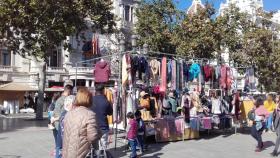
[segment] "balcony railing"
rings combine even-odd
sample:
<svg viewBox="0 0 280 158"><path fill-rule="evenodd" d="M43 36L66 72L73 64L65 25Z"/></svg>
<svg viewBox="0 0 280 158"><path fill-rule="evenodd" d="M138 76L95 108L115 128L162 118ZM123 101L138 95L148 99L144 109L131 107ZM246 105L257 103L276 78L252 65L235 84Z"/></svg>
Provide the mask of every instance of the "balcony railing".
<svg viewBox="0 0 280 158"><path fill-rule="evenodd" d="M75 74L76 73L76 69L77 69L77 73L80 73L78 74L83 73L93 73L93 67L76 67L78 68L74 67L70 69L69 72L71 74Z"/></svg>
<svg viewBox="0 0 280 158"><path fill-rule="evenodd" d="M0 65L0 72L12 72L18 69L15 68L17 67L3 65Z"/></svg>
<svg viewBox="0 0 280 158"><path fill-rule="evenodd" d="M51 72L60 73L65 73L66 72L65 68L61 67L47 67L47 72Z"/></svg>

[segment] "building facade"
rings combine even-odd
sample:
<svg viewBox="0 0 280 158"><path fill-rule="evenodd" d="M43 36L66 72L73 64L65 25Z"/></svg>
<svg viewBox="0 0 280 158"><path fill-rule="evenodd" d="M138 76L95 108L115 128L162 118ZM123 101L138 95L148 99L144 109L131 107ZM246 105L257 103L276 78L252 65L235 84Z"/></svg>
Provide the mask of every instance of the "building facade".
<svg viewBox="0 0 280 158"><path fill-rule="evenodd" d="M98 42L98 46L99 56L109 55L119 51L119 44L118 46L120 35L118 34L99 34L97 33L93 34L90 30L86 30L81 32L85 37L85 39L81 39L74 36L69 36L65 42L69 42L72 47L71 51L65 49L61 46L52 51L47 64L46 87L59 86L64 86L66 82L74 84L77 75L77 85L86 86L93 86L93 62L77 64L77 62L83 61L93 57L88 55L84 49L87 43L92 43L94 36ZM28 57L24 58L19 55L13 53L6 48L4 42L0 42L0 85L12 82L27 84L33 87L37 87L39 79L39 70L38 66L40 63L33 57ZM112 12L115 14L117 21L117 27L126 40L126 46L129 47L129 43L132 33L131 33L137 20L135 13L140 1L138 0L113 0L113 8Z"/></svg>

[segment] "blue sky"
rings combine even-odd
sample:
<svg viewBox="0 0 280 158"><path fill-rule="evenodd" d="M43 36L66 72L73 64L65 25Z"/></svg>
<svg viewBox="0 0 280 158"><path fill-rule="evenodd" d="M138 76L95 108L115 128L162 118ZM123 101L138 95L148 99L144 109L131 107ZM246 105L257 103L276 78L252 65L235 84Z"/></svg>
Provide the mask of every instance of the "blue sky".
<svg viewBox="0 0 280 158"><path fill-rule="evenodd" d="M264 9L267 11L271 11L280 10L280 0L263 0L264 4ZM193 0L174 0L174 1L180 10L185 10L191 5L192 1ZM208 0L212 3L214 3L215 8L218 9L220 5L220 3L225 1L227 0ZM204 2L207 0L201 0Z"/></svg>

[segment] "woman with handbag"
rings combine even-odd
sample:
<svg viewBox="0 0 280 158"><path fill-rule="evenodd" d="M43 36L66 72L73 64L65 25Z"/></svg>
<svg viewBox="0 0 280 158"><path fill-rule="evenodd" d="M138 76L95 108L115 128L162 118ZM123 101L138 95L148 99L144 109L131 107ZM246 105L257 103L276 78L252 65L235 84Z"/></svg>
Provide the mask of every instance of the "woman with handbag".
<svg viewBox="0 0 280 158"><path fill-rule="evenodd" d="M263 100L260 98L258 98L255 103L255 106L253 110L249 112L249 117L253 122L253 125L251 129L251 134L254 139L256 139L256 140L258 144L256 150L255 148L255 152L261 152L264 146L262 139L262 133L265 128L265 122L266 120L269 116L269 112L264 108L263 104ZM250 116L250 115L254 115L254 117Z"/></svg>

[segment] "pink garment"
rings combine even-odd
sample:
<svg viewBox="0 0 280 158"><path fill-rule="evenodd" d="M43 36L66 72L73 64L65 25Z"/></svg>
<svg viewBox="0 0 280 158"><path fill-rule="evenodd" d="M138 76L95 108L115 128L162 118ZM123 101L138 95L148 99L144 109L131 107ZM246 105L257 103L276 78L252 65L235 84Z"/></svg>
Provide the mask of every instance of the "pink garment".
<svg viewBox="0 0 280 158"><path fill-rule="evenodd" d="M176 71L177 73L176 68L176 61L174 60L172 60L172 77L171 84L172 84L171 88L174 90L176 90Z"/></svg>
<svg viewBox="0 0 280 158"><path fill-rule="evenodd" d="M98 83L105 83L109 81L109 78L111 74L110 65L108 62L104 61L98 61L95 66L93 74L94 74L95 82Z"/></svg>
<svg viewBox="0 0 280 158"><path fill-rule="evenodd" d="M262 104L261 106L260 106L256 109L255 110L255 114L259 116L265 116L263 117L268 118L270 114L265 108Z"/></svg>
<svg viewBox="0 0 280 158"><path fill-rule="evenodd" d="M138 127L137 122L135 119L131 119L129 122L129 124L128 129L129 127L127 134L127 138L129 139L133 139L137 138L137 125Z"/></svg>
<svg viewBox="0 0 280 158"><path fill-rule="evenodd" d="M182 119L175 119L175 123L177 135L181 136L182 134L183 136L184 131L184 127L181 125L183 125L183 121L185 120Z"/></svg>
<svg viewBox="0 0 280 158"><path fill-rule="evenodd" d="M228 90L231 89L232 84L233 80L233 75L231 70L230 67L227 67L226 71L227 71L226 81L226 85Z"/></svg>
<svg viewBox="0 0 280 158"><path fill-rule="evenodd" d="M211 121L211 117L204 117L203 119L202 117L202 122L204 130L205 129L212 129Z"/></svg>
<svg viewBox="0 0 280 158"><path fill-rule="evenodd" d="M227 86L227 69L226 65L222 65L220 69L220 85L222 89L225 89Z"/></svg>
<svg viewBox="0 0 280 158"><path fill-rule="evenodd" d="M162 58L161 76L161 80L160 91L164 93L166 92L167 84L167 58L165 57Z"/></svg>

